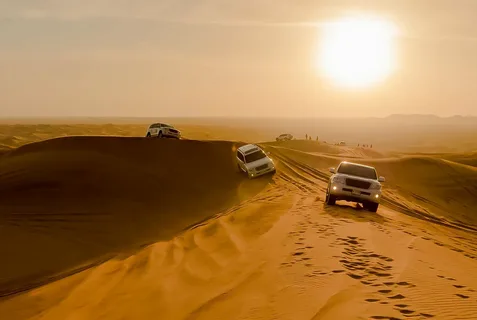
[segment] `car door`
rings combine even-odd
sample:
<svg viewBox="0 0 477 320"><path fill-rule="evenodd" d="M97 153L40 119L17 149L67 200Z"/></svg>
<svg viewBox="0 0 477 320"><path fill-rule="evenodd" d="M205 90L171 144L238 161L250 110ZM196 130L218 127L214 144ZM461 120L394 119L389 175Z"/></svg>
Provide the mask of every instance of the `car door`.
<svg viewBox="0 0 477 320"><path fill-rule="evenodd" d="M151 124L150 131L151 136L153 136L157 134L157 126L158 126L157 124L153 124L152 126Z"/></svg>

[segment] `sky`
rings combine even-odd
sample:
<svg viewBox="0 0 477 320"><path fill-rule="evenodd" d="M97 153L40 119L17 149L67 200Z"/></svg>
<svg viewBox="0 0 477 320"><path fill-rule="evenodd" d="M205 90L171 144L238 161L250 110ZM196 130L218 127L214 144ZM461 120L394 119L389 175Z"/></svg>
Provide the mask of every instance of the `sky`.
<svg viewBox="0 0 477 320"><path fill-rule="evenodd" d="M274 117L383 116L399 113L450 115L477 115L477 0L257 0L18 0L0 0L0 117L37 116L115 116L162 117L179 116ZM316 66L325 24L353 14L363 14L385 19L396 25L394 72L381 82L370 87L355 89L336 87Z"/></svg>

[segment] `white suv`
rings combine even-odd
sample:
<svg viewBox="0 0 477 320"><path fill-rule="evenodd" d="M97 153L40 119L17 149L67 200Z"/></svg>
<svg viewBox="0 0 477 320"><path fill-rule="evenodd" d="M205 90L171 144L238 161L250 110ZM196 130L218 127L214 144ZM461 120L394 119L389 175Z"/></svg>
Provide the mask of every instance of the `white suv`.
<svg viewBox="0 0 477 320"><path fill-rule="evenodd" d="M374 167L367 166L359 164L347 162L341 162L337 169L333 168L330 168L330 172L334 174L330 178L327 189L326 198L326 204L330 205L334 205L337 200L344 200L363 204L364 207L370 211L377 212L381 197L381 182L385 181L385 177L378 177L377 173Z"/></svg>
<svg viewBox="0 0 477 320"><path fill-rule="evenodd" d="M170 125L165 124L161 123L155 123L151 125L150 126L147 131L146 137L154 137L163 138L165 137L181 139L181 132L177 129Z"/></svg>
<svg viewBox="0 0 477 320"><path fill-rule="evenodd" d="M276 141L288 141L293 139L293 136L290 134L282 134L276 138Z"/></svg>
<svg viewBox="0 0 477 320"><path fill-rule="evenodd" d="M269 173L275 173L276 171L274 163L262 149L256 145L252 144L248 144L241 147L237 149L237 163L239 170L240 170L247 174L249 178L253 178Z"/></svg>

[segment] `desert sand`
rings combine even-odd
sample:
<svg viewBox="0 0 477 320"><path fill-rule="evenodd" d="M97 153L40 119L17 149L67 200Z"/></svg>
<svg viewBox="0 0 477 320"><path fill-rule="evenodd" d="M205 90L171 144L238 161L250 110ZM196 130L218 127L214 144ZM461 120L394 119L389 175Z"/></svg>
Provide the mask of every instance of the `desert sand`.
<svg viewBox="0 0 477 320"><path fill-rule="evenodd" d="M141 124L79 125L74 124L20 125L5 124L0 163L0 319L309 319L477 319L477 155L472 150L454 143L455 152L446 152L434 147L424 153L398 152L384 148L359 148L354 145L342 147L315 141L272 142L275 131L250 132L241 136L237 125L221 126L185 124L178 127L187 133L187 140L143 139L145 128ZM350 160L375 166L386 179L382 204L376 214L365 211L359 206L341 201L334 207L324 206L328 169L343 160ZM266 149L277 164L277 175L250 180L238 173L233 157L235 149L244 142L258 142Z"/></svg>

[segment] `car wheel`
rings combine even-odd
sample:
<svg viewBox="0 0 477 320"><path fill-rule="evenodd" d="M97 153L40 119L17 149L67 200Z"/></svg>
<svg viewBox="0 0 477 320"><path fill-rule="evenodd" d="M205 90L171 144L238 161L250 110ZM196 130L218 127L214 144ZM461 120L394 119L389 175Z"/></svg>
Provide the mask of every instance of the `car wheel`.
<svg viewBox="0 0 477 320"><path fill-rule="evenodd" d="M329 190L327 190L326 197L326 204L331 205L335 205L336 203L336 197L332 195L331 195Z"/></svg>
<svg viewBox="0 0 477 320"><path fill-rule="evenodd" d="M376 213L378 209L379 205L378 203L368 203L367 206L366 206L369 211Z"/></svg>
<svg viewBox="0 0 477 320"><path fill-rule="evenodd" d="M152 137L150 136L152 135L148 132L146 136L148 138Z"/></svg>
<svg viewBox="0 0 477 320"><path fill-rule="evenodd" d="M244 173L242 169L238 163L237 166L239 173Z"/></svg>
<svg viewBox="0 0 477 320"><path fill-rule="evenodd" d="M159 138L163 138L163 134L161 130L160 132L159 132L157 137Z"/></svg>

